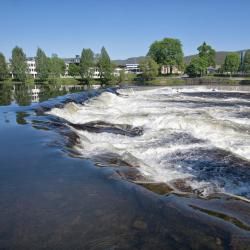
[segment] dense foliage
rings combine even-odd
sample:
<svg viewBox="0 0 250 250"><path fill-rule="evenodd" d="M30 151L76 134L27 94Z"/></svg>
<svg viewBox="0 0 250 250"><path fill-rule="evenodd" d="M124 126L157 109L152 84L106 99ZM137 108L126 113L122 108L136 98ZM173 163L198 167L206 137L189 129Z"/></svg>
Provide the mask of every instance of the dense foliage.
<svg viewBox="0 0 250 250"><path fill-rule="evenodd" d="M55 83L57 78L58 78L63 75L64 75L65 71L65 65L64 61L55 54L53 54L49 61L49 79L51 83Z"/></svg>
<svg viewBox="0 0 250 250"><path fill-rule="evenodd" d="M176 68L182 69L184 64L184 56L181 43L180 40L171 38L164 38L163 40L154 42L150 47L148 54L148 56L152 57L156 63L157 63L161 66L165 65L170 67L170 74L172 74L173 68L174 67L178 67Z"/></svg>
<svg viewBox="0 0 250 250"><path fill-rule="evenodd" d="M104 47L101 49L101 53L98 59L97 66L99 70L101 83L102 85L107 84L112 80L113 66L111 62L110 58L105 48Z"/></svg>
<svg viewBox="0 0 250 250"><path fill-rule="evenodd" d="M0 80L5 80L8 76L8 67L4 56L1 52L0 55Z"/></svg>
<svg viewBox="0 0 250 250"><path fill-rule="evenodd" d="M207 60L202 57L195 57L194 59L193 57L190 63L186 68L186 74L187 74L191 77L203 76L206 72L207 68Z"/></svg>
<svg viewBox="0 0 250 250"><path fill-rule="evenodd" d="M80 67L78 65L71 63L70 65L69 63L68 74L68 75L74 77L74 78L78 76L79 76L80 72Z"/></svg>
<svg viewBox="0 0 250 250"><path fill-rule="evenodd" d="M199 55L198 53L199 57L200 57L204 59L207 63L207 67L210 66L215 66L215 53L216 53L214 49L209 45L205 44L207 43L205 42L200 46L198 47Z"/></svg>
<svg viewBox="0 0 250 250"><path fill-rule="evenodd" d="M248 73L250 73L250 50L248 50L245 54L242 67L243 72Z"/></svg>
<svg viewBox="0 0 250 250"><path fill-rule="evenodd" d="M157 63L150 57L148 57L143 60L142 60L140 64L140 68L142 72L142 78L146 80L152 79L152 78L156 77L158 73L158 69L159 67Z"/></svg>
<svg viewBox="0 0 250 250"><path fill-rule="evenodd" d="M23 82L25 81L26 77L27 65L26 60L26 56L23 51L22 48L20 48L16 46L12 51L11 66L12 73L16 80Z"/></svg>
<svg viewBox="0 0 250 250"><path fill-rule="evenodd" d="M48 59L45 53L42 49L38 48L37 51L35 60L36 64L36 68L37 76L40 81L44 81L48 79L49 73L49 57Z"/></svg>
<svg viewBox="0 0 250 250"><path fill-rule="evenodd" d="M235 53L230 53L232 54L227 55L225 59L224 65L223 66L223 70L226 72L230 72L230 74L237 72L240 66L240 58L239 54Z"/></svg>
<svg viewBox="0 0 250 250"><path fill-rule="evenodd" d="M94 69L94 54L92 50L90 49L83 49L81 55L80 64L79 69L82 80L88 85L90 84L92 77L93 79Z"/></svg>

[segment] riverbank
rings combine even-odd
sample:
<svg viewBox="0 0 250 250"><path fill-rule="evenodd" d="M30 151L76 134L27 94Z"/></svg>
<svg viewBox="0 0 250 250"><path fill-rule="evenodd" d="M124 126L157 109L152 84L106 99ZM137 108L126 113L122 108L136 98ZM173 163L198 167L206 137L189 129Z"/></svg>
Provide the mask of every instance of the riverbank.
<svg viewBox="0 0 250 250"><path fill-rule="evenodd" d="M248 78L242 78L212 77L192 78L171 77L158 77L151 80L145 81L138 79L135 78L134 81L135 84L144 85L165 86L186 85L250 85L250 79Z"/></svg>
<svg viewBox="0 0 250 250"><path fill-rule="evenodd" d="M207 76L200 78L194 78L172 77L157 77L153 79L147 81L139 78L135 75L130 74L127 78L120 83L117 80L110 83L109 86L116 85L141 85L164 86L187 85L217 85L215 84L222 85L250 85L250 78L236 77L225 77ZM52 81L41 82L33 78L28 78L24 84L28 86L43 85L84 85L79 78L57 78ZM0 84L4 84L15 85L22 84L12 79L9 79L5 81L0 81ZM91 85L101 86L100 80L96 79L91 82Z"/></svg>

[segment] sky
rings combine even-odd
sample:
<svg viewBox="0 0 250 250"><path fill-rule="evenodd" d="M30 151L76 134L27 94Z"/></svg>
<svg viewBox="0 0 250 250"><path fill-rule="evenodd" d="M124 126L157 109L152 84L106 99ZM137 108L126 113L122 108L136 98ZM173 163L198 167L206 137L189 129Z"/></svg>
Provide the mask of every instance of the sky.
<svg viewBox="0 0 250 250"><path fill-rule="evenodd" d="M250 49L250 0L128 0L0 0L0 52L4 53L8 59L11 55L11 50L17 45L23 48L27 56L34 56L38 47L42 48L48 56L55 52L61 57L73 57L81 52L82 48L91 48L95 53L99 52L102 46L106 48L112 59L124 59L130 57L147 55L150 44L155 41L168 37L181 39L185 55L195 54L199 45L205 41L218 51L234 51L244 49Z"/></svg>

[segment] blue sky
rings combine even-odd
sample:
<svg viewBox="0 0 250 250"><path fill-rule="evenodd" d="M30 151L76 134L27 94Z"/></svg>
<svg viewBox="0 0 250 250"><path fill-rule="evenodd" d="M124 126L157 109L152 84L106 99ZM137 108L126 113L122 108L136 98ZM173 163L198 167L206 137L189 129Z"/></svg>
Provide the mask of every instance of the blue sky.
<svg viewBox="0 0 250 250"><path fill-rule="evenodd" d="M70 57L80 53L83 48L91 48L95 53L99 52L102 46L106 47L112 59L123 59L129 57L145 55L152 42L167 37L179 38L182 42L185 55L196 53L197 47L204 41L210 44L217 50L226 50L230 51L250 48L250 0L212 0L208 1L198 0L93 0L0 0L0 50L9 58L13 47L17 45L23 48L27 56L35 55L37 47L41 47L49 55L56 53L62 57Z"/></svg>

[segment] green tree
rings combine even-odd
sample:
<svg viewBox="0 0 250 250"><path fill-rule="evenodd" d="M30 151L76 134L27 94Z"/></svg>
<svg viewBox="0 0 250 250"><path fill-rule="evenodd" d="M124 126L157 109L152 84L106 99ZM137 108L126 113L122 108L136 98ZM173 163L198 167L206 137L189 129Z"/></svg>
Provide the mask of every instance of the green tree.
<svg viewBox="0 0 250 250"><path fill-rule="evenodd" d="M38 48L37 51L35 61L36 61L36 65L37 77L42 81L46 81L49 75L49 60L45 53L42 49Z"/></svg>
<svg viewBox="0 0 250 250"><path fill-rule="evenodd" d="M90 85L90 83L93 77L94 69L94 54L92 50L90 49L83 49L81 55L80 64L79 68L81 77L85 84Z"/></svg>
<svg viewBox="0 0 250 250"><path fill-rule="evenodd" d="M11 66L12 74L14 75L15 79L20 80L18 81L24 82L26 78L27 65L26 60L26 56L23 51L22 48L16 46L12 51Z"/></svg>
<svg viewBox="0 0 250 250"><path fill-rule="evenodd" d="M207 60L202 57L193 57L189 65L186 67L186 71L185 72L190 76L188 77L193 77L202 76L206 73L207 67Z"/></svg>
<svg viewBox="0 0 250 250"><path fill-rule="evenodd" d="M0 80L5 80L7 78L8 74L8 67L4 56L1 52L0 54Z"/></svg>
<svg viewBox="0 0 250 250"><path fill-rule="evenodd" d="M75 78L75 77L79 76L80 72L80 70L79 66L73 63L71 63L69 64L68 73L69 75Z"/></svg>
<svg viewBox="0 0 250 250"><path fill-rule="evenodd" d="M150 57L148 57L146 58L140 62L140 70L142 71L142 75L143 79L148 80L153 78L157 76L158 74L158 64Z"/></svg>
<svg viewBox="0 0 250 250"><path fill-rule="evenodd" d="M49 69L50 81L53 83L55 83L57 78L64 74L65 70L65 65L64 61L55 54L53 54L49 61Z"/></svg>
<svg viewBox="0 0 250 250"><path fill-rule="evenodd" d="M242 67L243 72L248 73L250 73L250 50L248 50L245 54L243 62Z"/></svg>
<svg viewBox="0 0 250 250"><path fill-rule="evenodd" d="M170 72L172 75L173 68L176 67L180 69L182 69L184 65L184 56L181 43L180 40L171 38L164 38L163 40L154 42L150 47L148 54L148 56L152 57L156 63L157 62L160 66L160 68L164 65L169 66L170 68Z"/></svg>
<svg viewBox="0 0 250 250"><path fill-rule="evenodd" d="M124 69L123 69L119 71L118 82L119 83L123 83L124 82L126 78L125 71Z"/></svg>
<svg viewBox="0 0 250 250"><path fill-rule="evenodd" d="M240 57L238 53L232 53L228 55L227 55L224 62L223 68L225 72L230 72L230 76L233 73L238 71L240 64Z"/></svg>
<svg viewBox="0 0 250 250"><path fill-rule="evenodd" d="M215 66L215 53L216 53L214 49L209 45L205 44L207 43L205 42L200 46L198 48L199 53L199 57L200 57L206 60L207 64L207 67L211 66Z"/></svg>
<svg viewBox="0 0 250 250"><path fill-rule="evenodd" d="M101 53L98 59L97 67L98 67L100 74L101 85L107 84L112 80L113 72L113 66L111 62L110 58L105 48L104 47L101 49Z"/></svg>

